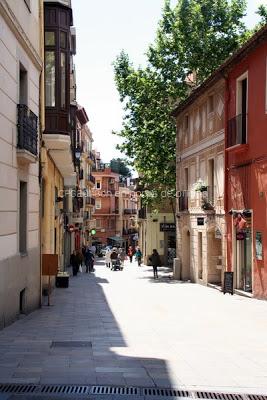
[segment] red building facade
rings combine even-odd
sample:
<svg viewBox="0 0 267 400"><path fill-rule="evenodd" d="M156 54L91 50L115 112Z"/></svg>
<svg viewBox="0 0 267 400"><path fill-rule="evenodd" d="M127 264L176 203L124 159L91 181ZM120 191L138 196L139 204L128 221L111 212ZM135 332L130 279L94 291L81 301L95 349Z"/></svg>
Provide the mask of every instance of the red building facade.
<svg viewBox="0 0 267 400"><path fill-rule="evenodd" d="M265 27L251 38L230 60L224 68L225 76L225 178L225 204L227 228L227 271L234 271L234 287L239 290L252 293L255 298L267 298L267 77L267 28Z"/></svg>
<svg viewBox="0 0 267 400"><path fill-rule="evenodd" d="M93 216L96 220L96 235L95 240L104 245L108 244L112 244L113 240L111 238L115 239L117 234L118 234L117 227L119 216L119 174L112 172L110 168L103 165L103 167L99 167L93 174L95 181L94 198L95 196L95 211Z"/></svg>

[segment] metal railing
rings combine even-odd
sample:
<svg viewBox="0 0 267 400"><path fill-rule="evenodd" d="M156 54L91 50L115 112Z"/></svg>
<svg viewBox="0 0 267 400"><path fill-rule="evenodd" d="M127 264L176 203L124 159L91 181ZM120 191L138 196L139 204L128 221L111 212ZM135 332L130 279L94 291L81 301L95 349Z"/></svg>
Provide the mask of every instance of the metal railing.
<svg viewBox="0 0 267 400"><path fill-rule="evenodd" d="M93 152L91 151L89 151L88 154L88 158L94 162L95 164L95 156Z"/></svg>
<svg viewBox="0 0 267 400"><path fill-rule="evenodd" d="M143 207L142 208L138 210L138 218L141 219L146 219L146 209L147 208Z"/></svg>
<svg viewBox="0 0 267 400"><path fill-rule="evenodd" d="M17 146L19 149L23 149L28 151L34 155L37 155L38 149L38 118L27 106L22 104L17 104L17 119L18 137L18 141Z"/></svg>
<svg viewBox="0 0 267 400"><path fill-rule="evenodd" d="M89 174L88 177L88 181L93 182L91 183L95 184L95 177L93 175Z"/></svg>
<svg viewBox="0 0 267 400"><path fill-rule="evenodd" d="M227 148L228 148L241 144L246 144L247 142L247 113L243 113L236 116L228 121L227 138Z"/></svg>

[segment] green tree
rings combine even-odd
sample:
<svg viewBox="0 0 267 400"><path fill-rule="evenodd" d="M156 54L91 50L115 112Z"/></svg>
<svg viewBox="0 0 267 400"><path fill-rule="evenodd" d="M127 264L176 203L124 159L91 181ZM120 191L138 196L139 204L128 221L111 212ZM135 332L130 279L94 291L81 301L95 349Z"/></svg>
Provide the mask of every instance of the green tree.
<svg viewBox="0 0 267 400"><path fill-rule="evenodd" d="M125 111L122 130L115 133L124 139L122 145L118 146L121 151L125 153L139 173L144 186L149 189L153 188L156 196L147 196L148 200L155 202L160 199L161 190L175 191L175 126L169 116L175 102L184 100L195 85L199 85L204 79L230 55L234 52L247 37L247 32L242 21L246 7L245 0L178 0L176 6L172 8L170 4L170 0L166 0L164 6L155 41L149 48L147 54L147 66L135 68L124 51L118 56L114 63L115 81ZM196 75L196 81L189 82L188 78L193 71Z"/></svg>
<svg viewBox="0 0 267 400"><path fill-rule="evenodd" d="M112 171L117 173L124 177L131 177L131 172L128 166L127 165L127 161L121 158L113 158L110 162L110 166Z"/></svg>
<svg viewBox="0 0 267 400"><path fill-rule="evenodd" d="M260 20L259 27L260 27L266 24L267 24L267 6L262 4L258 7L258 9L256 13L261 17L261 22Z"/></svg>

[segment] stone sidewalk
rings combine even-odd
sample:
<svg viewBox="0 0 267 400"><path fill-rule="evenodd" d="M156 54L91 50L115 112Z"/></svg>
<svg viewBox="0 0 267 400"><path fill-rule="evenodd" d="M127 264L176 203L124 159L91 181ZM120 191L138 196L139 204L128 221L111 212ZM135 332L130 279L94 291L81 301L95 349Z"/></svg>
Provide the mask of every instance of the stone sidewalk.
<svg viewBox="0 0 267 400"><path fill-rule="evenodd" d="M175 387L192 389L246 392L267 394L267 302L222 294L216 290L188 283L183 283L171 280L162 268L159 281L153 281L151 268L127 264L124 271L110 271L99 261L94 274L84 274L71 278L69 288L65 289L56 289L52 297L52 306L43 308L19 320L9 327L0 332L0 382L7 383L112 385L151 387Z"/></svg>

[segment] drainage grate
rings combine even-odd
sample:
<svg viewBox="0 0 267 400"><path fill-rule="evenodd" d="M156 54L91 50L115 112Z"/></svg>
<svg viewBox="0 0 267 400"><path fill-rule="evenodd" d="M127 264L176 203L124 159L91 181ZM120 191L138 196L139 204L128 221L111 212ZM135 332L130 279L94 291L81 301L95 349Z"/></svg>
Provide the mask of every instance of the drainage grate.
<svg viewBox="0 0 267 400"><path fill-rule="evenodd" d="M81 386L63 385L48 385L46 386L42 386L40 390L41 393L44 394L88 394L90 387L88 386Z"/></svg>
<svg viewBox="0 0 267 400"><path fill-rule="evenodd" d="M143 395L148 396L154 396L171 397L169 396L176 397L188 397L190 396L188 391L171 389L159 388L144 388L143 391Z"/></svg>
<svg viewBox="0 0 267 400"><path fill-rule="evenodd" d="M88 347L92 347L92 342L88 341L53 341L50 347L58 347L75 348Z"/></svg>
<svg viewBox="0 0 267 400"><path fill-rule="evenodd" d="M34 393L38 387L38 386L33 385L29 385L25 384L26 385L6 384L0 384L0 392L3 393L21 393L19 394L28 393Z"/></svg>
<svg viewBox="0 0 267 400"><path fill-rule="evenodd" d="M243 400L243 399L242 395L238 394L226 393L206 392L202 392L198 391L196 393L195 391L195 396L200 399L209 399L228 400Z"/></svg>
<svg viewBox="0 0 267 400"><path fill-rule="evenodd" d="M98 394L107 395L111 394L118 395L138 395L140 394L140 390L138 388L132 387L125 387L105 386L93 386L91 390L90 394Z"/></svg>
<svg viewBox="0 0 267 400"><path fill-rule="evenodd" d="M249 394L248 396L247 394L247 398L250 400L267 400L267 395L259 395Z"/></svg>

